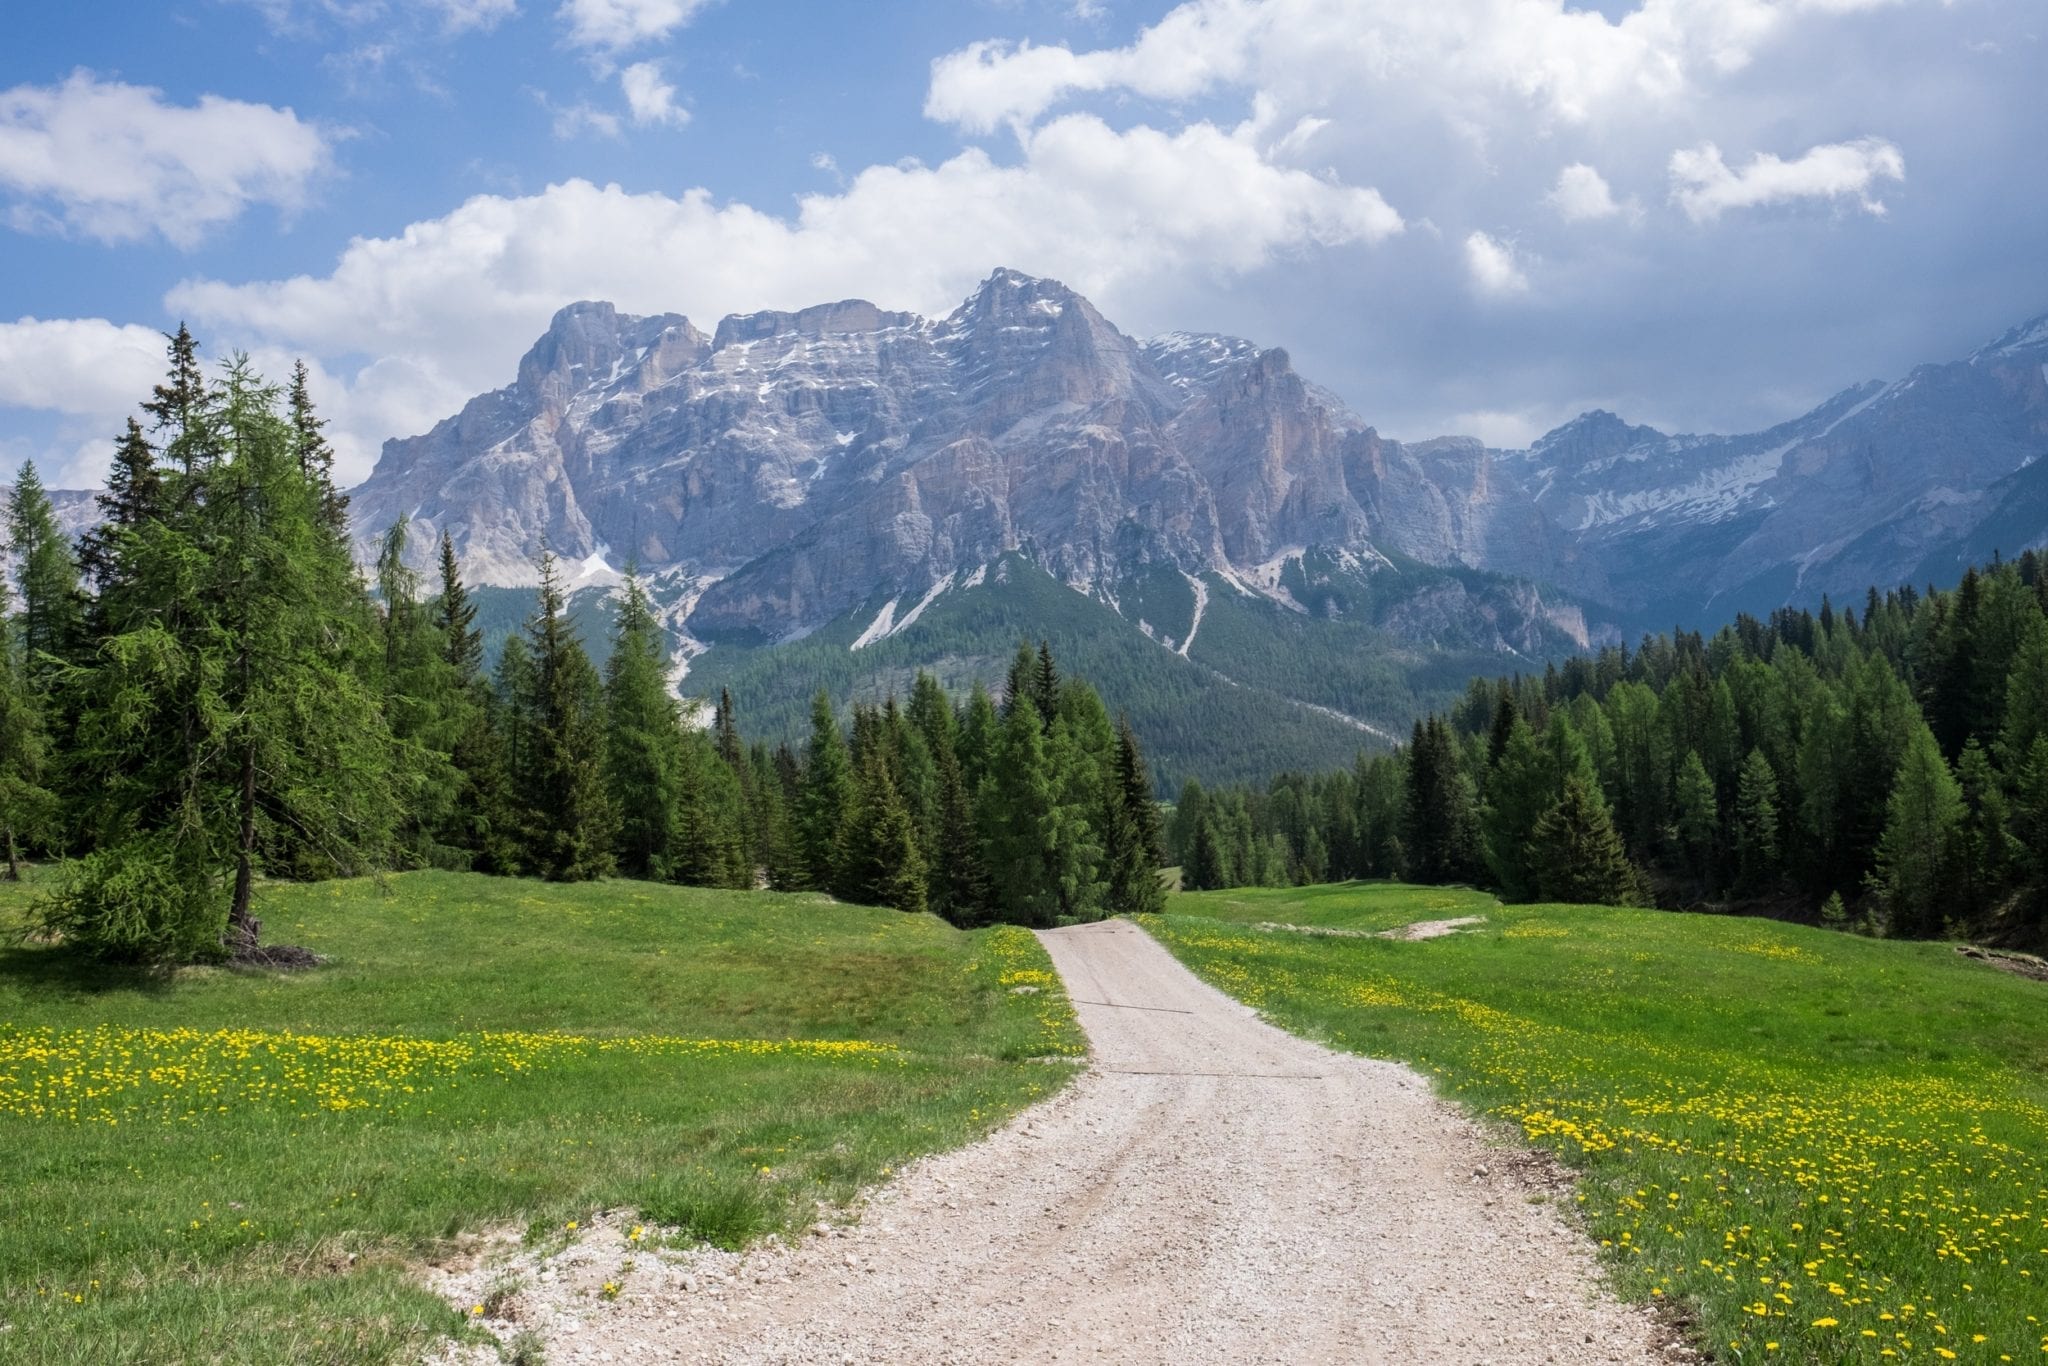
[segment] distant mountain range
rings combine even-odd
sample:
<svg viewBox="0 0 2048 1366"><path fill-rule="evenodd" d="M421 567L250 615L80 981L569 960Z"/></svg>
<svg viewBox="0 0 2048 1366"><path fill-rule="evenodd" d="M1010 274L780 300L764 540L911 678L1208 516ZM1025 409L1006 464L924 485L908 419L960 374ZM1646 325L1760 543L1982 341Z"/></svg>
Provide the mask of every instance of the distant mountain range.
<svg viewBox="0 0 2048 1366"><path fill-rule="evenodd" d="M1286 351L1210 334L1131 339L1061 284L1000 269L942 320L850 302L724 318L709 335L678 314L634 318L592 301L561 310L505 388L479 396L424 435L390 441L352 504L363 559L398 515L411 516L421 565L446 529L473 581L504 590L494 610L502 631L524 610L544 542L583 589L609 588L630 561L648 576L672 633L685 692L735 683L756 724L793 732L817 684L878 696L932 665L956 682L998 676L1017 634L1050 635L1153 735L1163 775L1248 776L1404 730L1417 710L1446 700L1470 675L1523 668L1652 626L1697 625L1909 580L1951 581L1966 562L2048 541L2048 318L2021 326L1968 358L1848 389L1800 418L1750 436L1673 436L1592 411L1517 451L1465 437L1393 441L1294 370Z"/></svg>

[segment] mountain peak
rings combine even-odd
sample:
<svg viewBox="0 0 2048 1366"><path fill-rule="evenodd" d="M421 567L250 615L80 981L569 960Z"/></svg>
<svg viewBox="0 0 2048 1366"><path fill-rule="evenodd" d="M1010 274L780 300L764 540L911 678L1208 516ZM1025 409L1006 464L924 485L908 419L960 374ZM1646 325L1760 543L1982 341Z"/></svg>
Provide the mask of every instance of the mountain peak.
<svg viewBox="0 0 2048 1366"><path fill-rule="evenodd" d="M1972 362L1993 358L2011 356L2027 351L2048 351L2048 314L2044 314L2013 328L1975 353L1971 358Z"/></svg>
<svg viewBox="0 0 2048 1366"><path fill-rule="evenodd" d="M1597 409L1585 412L1533 442L1532 454L1550 457L1562 463L1576 464L1607 457L1648 443L1666 440L1665 434L1651 427L1630 425L1612 411Z"/></svg>
<svg viewBox="0 0 2048 1366"><path fill-rule="evenodd" d="M720 321L711 347L716 352L735 342L749 342L792 333L803 335L864 334L917 325L922 319L910 312L885 311L865 299L850 299L805 308L796 312L772 311L729 315Z"/></svg>

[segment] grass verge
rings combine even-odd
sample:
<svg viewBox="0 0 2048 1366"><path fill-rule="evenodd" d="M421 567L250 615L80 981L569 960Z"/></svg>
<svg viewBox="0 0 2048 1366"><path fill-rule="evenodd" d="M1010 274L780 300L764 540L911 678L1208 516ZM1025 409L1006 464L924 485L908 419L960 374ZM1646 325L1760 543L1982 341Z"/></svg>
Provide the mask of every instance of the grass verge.
<svg viewBox="0 0 2048 1366"><path fill-rule="evenodd" d="M2040 1361L2048 1342L2048 988L1966 960L1945 945L1883 942L1769 922L1593 907L1503 907L1481 893L1353 883L1345 887L1178 895L1147 927L1197 973L1292 1030L1356 1052L1402 1060L1434 1075L1443 1093L1505 1122L1581 1170L1580 1207L1624 1294L1696 1314L1702 1344L1726 1361ZM1476 914L1487 922L1459 935L1417 942L1297 934L1258 925L1314 925L1366 930Z"/></svg>
<svg viewBox="0 0 2048 1366"><path fill-rule="evenodd" d="M1024 930L957 931L936 920L794 896L710 892L623 882L570 887L423 872L388 879L269 889L263 909L270 935L329 955L332 965L295 976L201 968L164 976L94 970L45 945L0 949L0 1359L29 1362L387 1360L418 1352L461 1321L414 1280L416 1262L465 1232L522 1220L536 1236L559 1234L597 1208L628 1206L728 1247L813 1216L912 1156L970 1141L1066 1078L1032 1058L1080 1053L1080 1034L1042 950ZM22 892L0 892L0 923L21 913Z"/></svg>

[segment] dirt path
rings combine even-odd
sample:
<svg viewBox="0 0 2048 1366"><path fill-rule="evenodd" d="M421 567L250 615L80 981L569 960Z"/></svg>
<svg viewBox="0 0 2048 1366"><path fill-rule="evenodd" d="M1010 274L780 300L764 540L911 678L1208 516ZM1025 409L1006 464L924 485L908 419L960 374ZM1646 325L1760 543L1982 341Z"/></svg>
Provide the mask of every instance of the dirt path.
<svg viewBox="0 0 2048 1366"><path fill-rule="evenodd" d="M962 1363L993 1362L1657 1362L1651 1320L1600 1293L1585 1239L1505 1174L1503 1156L1409 1069L1334 1053L1261 1023L1247 1009L1199 982L1141 930L1118 920L1042 935L1076 1003L1094 1049L1093 1068L1063 1093L978 1145L924 1161L875 1194L857 1226L677 1277L655 1293L630 1295L549 1339L550 1361Z"/></svg>

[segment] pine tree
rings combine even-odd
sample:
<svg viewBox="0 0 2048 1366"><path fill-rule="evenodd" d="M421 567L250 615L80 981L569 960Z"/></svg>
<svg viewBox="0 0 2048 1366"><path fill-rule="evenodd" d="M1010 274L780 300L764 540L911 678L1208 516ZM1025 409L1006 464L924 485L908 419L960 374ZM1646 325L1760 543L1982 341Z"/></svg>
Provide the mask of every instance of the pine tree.
<svg viewBox="0 0 2048 1366"><path fill-rule="evenodd" d="M602 758L605 737L600 680L568 620L553 553L543 550L538 606L525 627L532 674L530 695L525 699L524 743L513 777L524 817L526 858L532 871L551 881L582 881L610 874L616 817L605 788Z"/></svg>
<svg viewBox="0 0 2048 1366"><path fill-rule="evenodd" d="M1160 871L1164 861L1162 829L1138 743L1126 717L1118 720L1113 780L1105 784L1101 830L1106 908L1113 914L1162 913L1165 903Z"/></svg>
<svg viewBox="0 0 2048 1366"><path fill-rule="evenodd" d="M1049 643L1040 640L1031 678L1031 695L1048 727L1060 709L1061 681Z"/></svg>
<svg viewBox="0 0 2048 1366"><path fill-rule="evenodd" d="M1534 872L1537 893L1543 900L1581 904L1636 905L1641 899L1639 876L1629 861L1603 801L1581 775L1567 777L1561 798L1538 822L1532 834Z"/></svg>
<svg viewBox="0 0 2048 1366"><path fill-rule="evenodd" d="M803 861L811 887L828 890L838 882L839 836L854 795L851 762L828 695L821 689L813 700L811 735L805 758L799 830Z"/></svg>
<svg viewBox="0 0 2048 1366"><path fill-rule="evenodd" d="M1873 885L1890 916L1893 929L1902 934L1920 936L1939 932L1949 902L1956 836L1964 815L1961 791L1929 727L1920 724L1910 738L1887 803L1888 819L1878 847Z"/></svg>
<svg viewBox="0 0 2048 1366"><path fill-rule="evenodd" d="M1036 676L1037 660L1028 642L1020 642L1005 679L1001 716L1006 722L1017 708L1028 703L1036 706Z"/></svg>
<svg viewBox="0 0 2048 1366"><path fill-rule="evenodd" d="M46 689L53 674L79 645L83 622L83 601L72 546L58 525L53 508L31 461L20 468L8 505L8 533L22 605L15 621L26 676L33 686Z"/></svg>
<svg viewBox="0 0 2048 1366"><path fill-rule="evenodd" d="M1424 883L1448 883L1470 877L1477 859L1477 812L1472 786L1460 769L1455 742L1443 720L1434 716L1416 725L1409 758L1408 798L1402 834L1412 877Z"/></svg>
<svg viewBox="0 0 2048 1366"><path fill-rule="evenodd" d="M100 596L94 605L97 621L107 622L106 598L120 594L120 536L162 515L162 479L156 465L156 454L136 420L130 417L117 444L104 491L95 497L102 521L79 541L79 564L82 574L94 584Z"/></svg>
<svg viewBox="0 0 2048 1366"><path fill-rule="evenodd" d="M1229 885L1228 874L1223 862L1220 839L1212 821L1205 815L1195 822L1185 860L1183 884L1190 891L1216 890Z"/></svg>
<svg viewBox="0 0 2048 1366"><path fill-rule="evenodd" d="M1958 898L1965 907L1990 907L2000 900L2010 885L2021 852L2010 830L2011 810L2002 782L1983 746L1973 736L1966 744L1954 770L1964 803L1954 851Z"/></svg>
<svg viewBox="0 0 2048 1366"><path fill-rule="evenodd" d="M484 653L481 634L475 627L477 608L463 582L451 537L445 530L439 540L439 565L441 589L436 601L435 624L441 638L445 659L456 674L459 685L467 690L481 680Z"/></svg>
<svg viewBox="0 0 2048 1366"><path fill-rule="evenodd" d="M1713 884L1720 817L1714 785L1696 751L1688 750L1680 767L1676 788L1676 814L1675 837L1685 867L1691 876L1709 887ZM1774 812L1770 824L1774 829L1776 821Z"/></svg>
<svg viewBox="0 0 2048 1366"><path fill-rule="evenodd" d="M383 604L383 710L394 742L393 775L407 794L398 834L402 863L444 865L462 861L439 849L439 837L454 821L457 806L464 796L462 776L449 757L467 723L465 696L428 613L419 601L418 576L406 563L409 520L403 516L388 530L378 561L378 585ZM306 475L317 500L322 486Z"/></svg>
<svg viewBox="0 0 2048 1366"><path fill-rule="evenodd" d="M288 415L293 429L294 449L303 476L316 493L320 523L336 541L345 540L348 534L348 496L338 490L333 478L334 451L322 433L327 424L316 412L310 395L308 371L303 359L295 362L287 394Z"/></svg>
<svg viewBox="0 0 2048 1366"><path fill-rule="evenodd" d="M1046 746L1036 706L1022 703L1011 708L1003 728L1001 752L982 788L980 821L1000 917L1010 923L1047 928L1057 923L1063 894L1048 856L1060 835L1058 780L1047 761Z"/></svg>
<svg viewBox="0 0 2048 1366"><path fill-rule="evenodd" d="M174 339L172 384L158 388L165 424L182 423L179 468L167 480L165 514L126 531L120 548L128 607L83 669L77 762L101 846L73 870L48 911L51 925L93 953L130 958L185 960L223 952L262 957L253 900L265 829L314 849L336 870L357 871L383 858L399 796L391 783L391 740L368 670L359 579L318 523L317 500L292 455L289 425L276 412L278 396L238 359L213 394L192 394L189 350Z"/></svg>
<svg viewBox="0 0 2048 1366"><path fill-rule="evenodd" d="M58 807L57 798L47 785L49 741L37 690L32 687L15 641L14 623L0 611L0 836L4 836L8 880L20 881L21 845L26 841L40 842L52 830ZM0 605L4 605L5 586L0 582Z"/></svg>
<svg viewBox="0 0 2048 1366"><path fill-rule="evenodd" d="M209 427L216 416L217 394L206 382L198 357L196 342L183 322L175 334L167 334L170 373L166 381L153 387L153 398L140 406L155 419L152 430L170 433L165 449L168 457L185 476L193 476L219 449Z"/></svg>
<svg viewBox="0 0 2048 1366"><path fill-rule="evenodd" d="M1480 816L1484 857L1507 901L1528 901L1537 895L1531 838L1537 823L1556 802L1562 790L1549 752L1539 744L1527 725L1516 716L1488 782L1486 800Z"/></svg>
<svg viewBox="0 0 2048 1366"><path fill-rule="evenodd" d="M854 801L841 833L839 882L834 894L855 903L890 906L913 914L927 910L926 865L918 846L910 815L895 787L886 758L879 750L871 750L862 760Z"/></svg>
<svg viewBox="0 0 2048 1366"><path fill-rule="evenodd" d="M638 574L629 568L615 620L605 683L605 780L611 806L618 818L615 848L620 872L629 877L664 880L674 876L678 805L681 800L682 738L680 708L666 687L665 658L658 628Z"/></svg>
<svg viewBox="0 0 2048 1366"><path fill-rule="evenodd" d="M931 869L932 908L953 924L968 927L986 923L995 911L995 895L985 856L983 835L977 823L974 797L956 754L941 752L937 768L940 822L939 854Z"/></svg>
<svg viewBox="0 0 2048 1366"><path fill-rule="evenodd" d="M788 794L779 772L777 756L757 742L750 754L752 813L753 860L760 869L769 888L783 891L799 889L805 885L805 872L799 857L789 811Z"/></svg>
<svg viewBox="0 0 2048 1366"><path fill-rule="evenodd" d="M1753 749L1741 768L1737 791L1734 838L1738 883L1743 891L1754 893L1766 887L1779 871L1779 793L1775 774L1761 750Z"/></svg>

